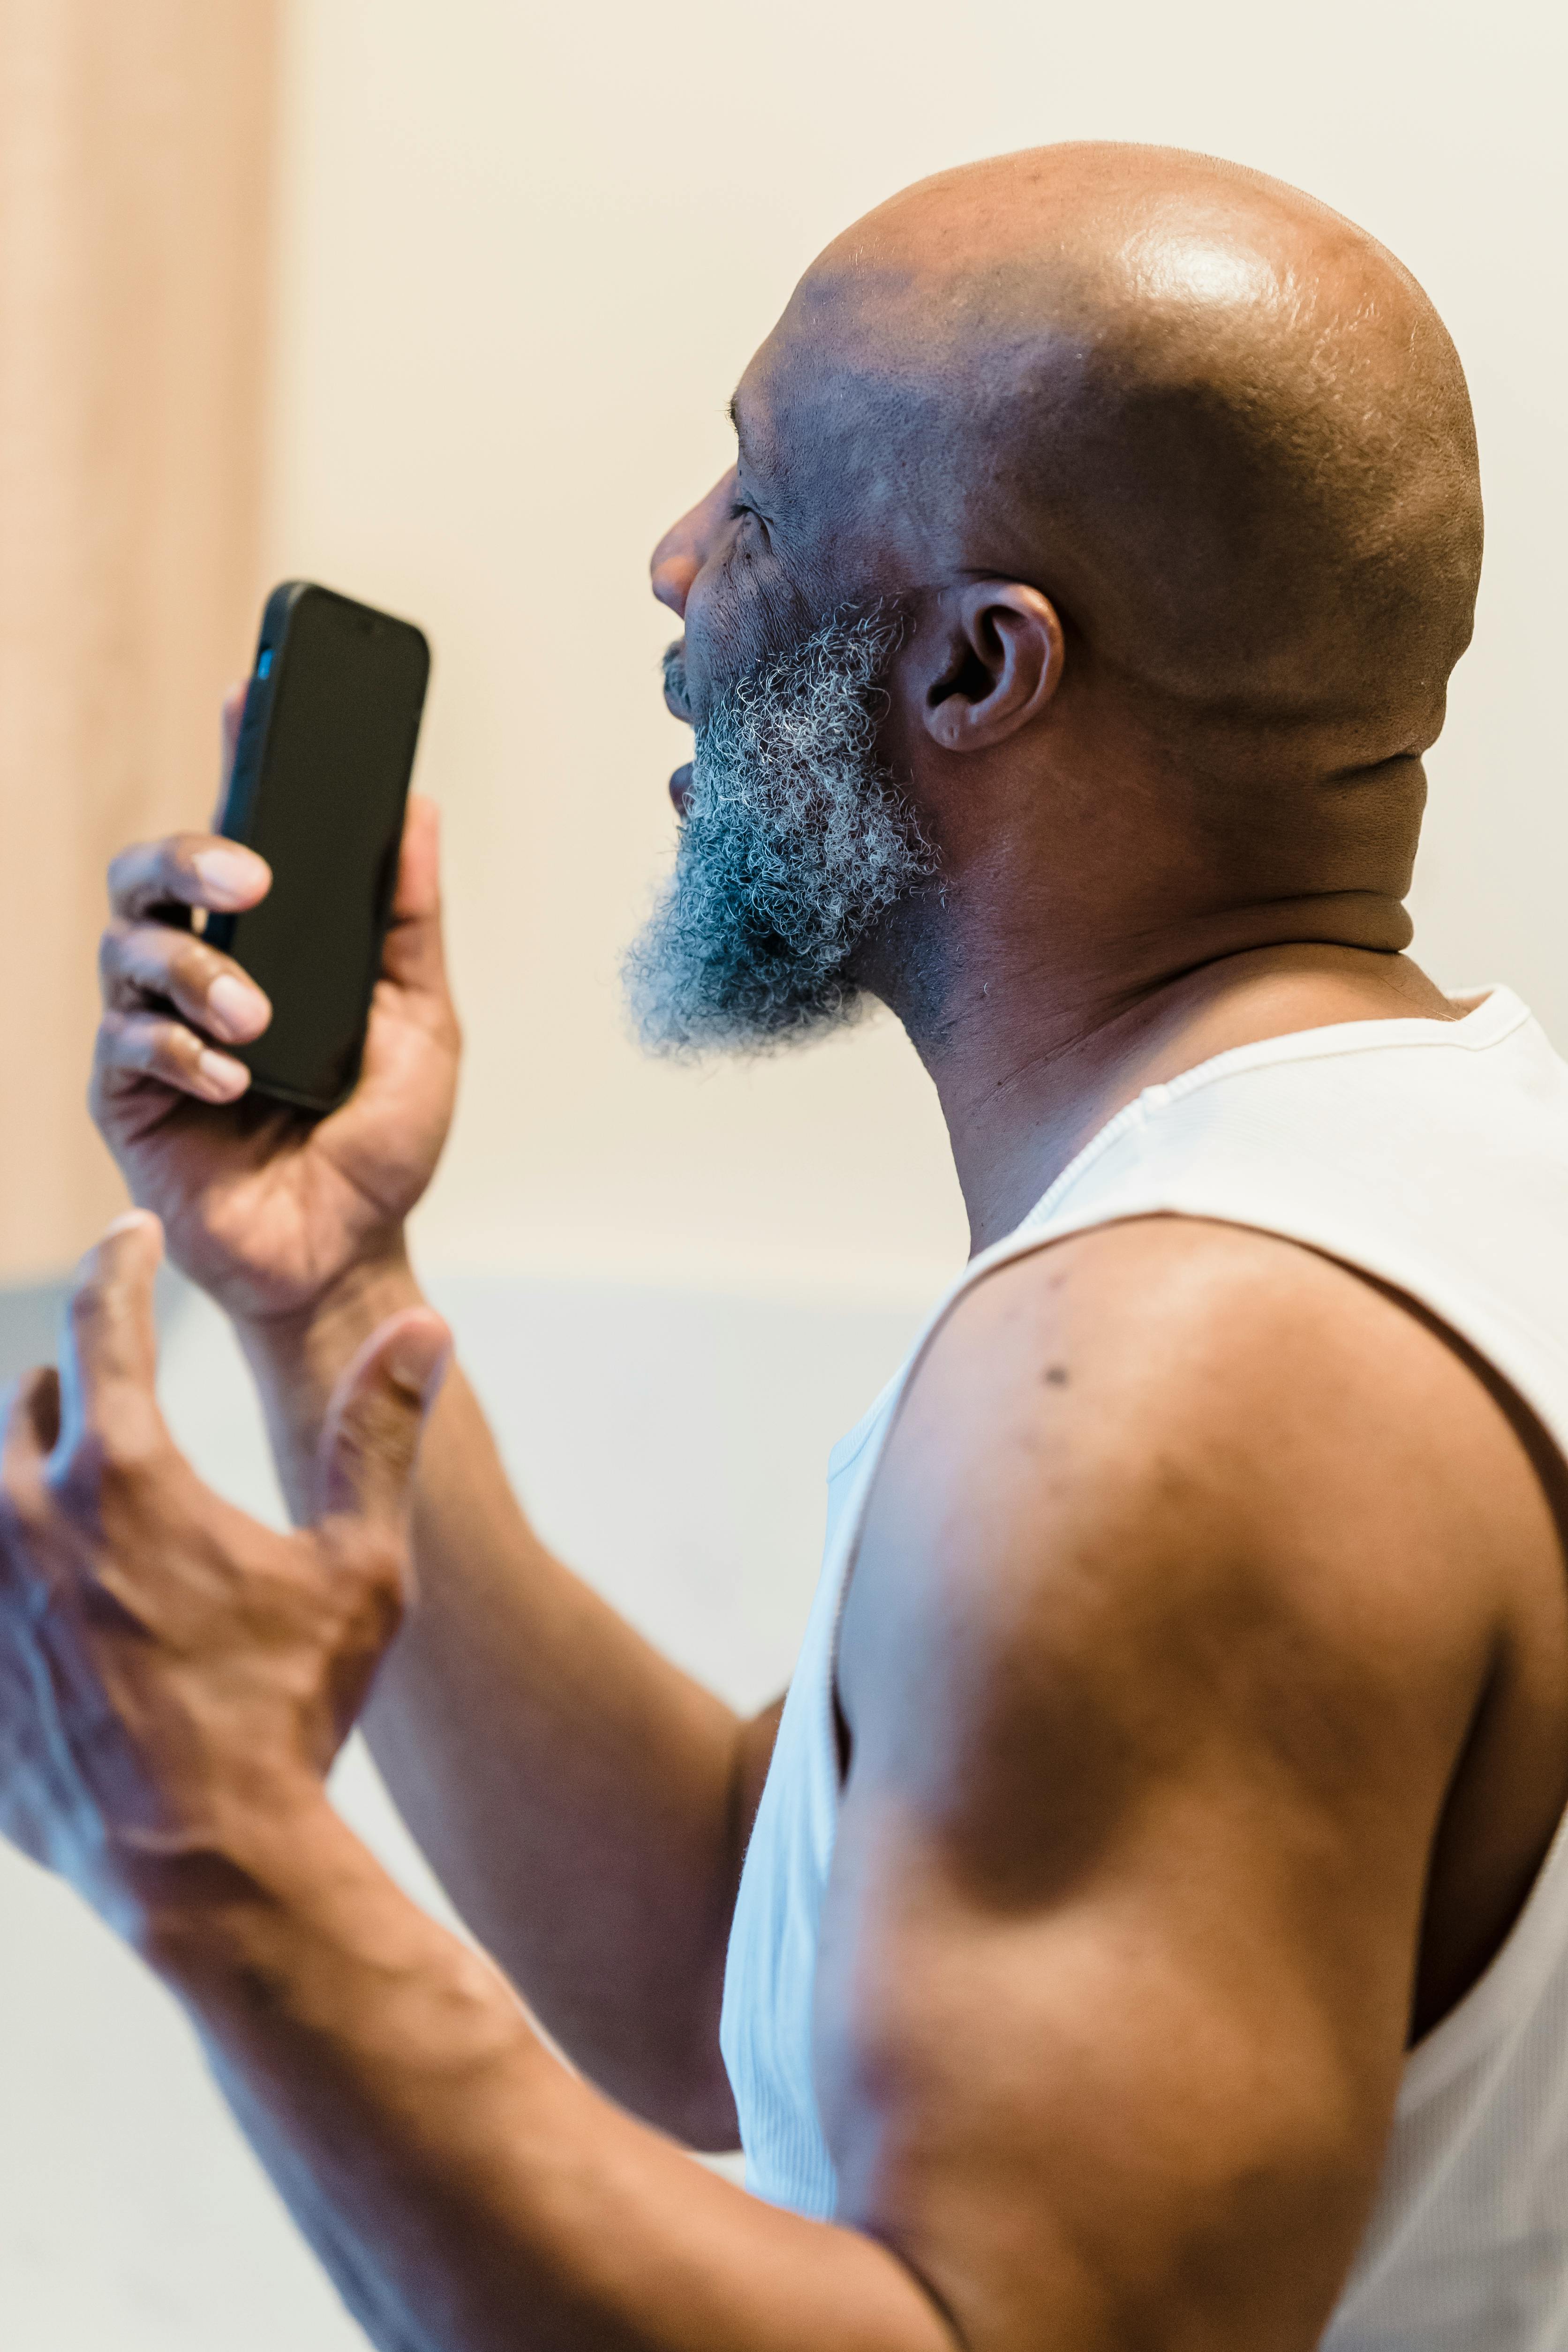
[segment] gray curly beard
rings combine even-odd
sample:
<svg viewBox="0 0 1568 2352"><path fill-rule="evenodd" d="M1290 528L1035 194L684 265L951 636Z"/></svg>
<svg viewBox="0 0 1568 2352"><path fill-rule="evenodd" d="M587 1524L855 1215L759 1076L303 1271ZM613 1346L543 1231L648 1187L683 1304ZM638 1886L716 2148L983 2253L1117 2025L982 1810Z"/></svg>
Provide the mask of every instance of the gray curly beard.
<svg viewBox="0 0 1568 2352"><path fill-rule="evenodd" d="M797 645L719 688L697 734L692 772L673 872L624 960L623 978L637 1032L648 1051L687 1059L712 1050L758 1054L815 1036L856 1016L864 1000L848 970L853 952L882 915L935 875L937 863L913 814L875 756L882 676L901 634L900 622L878 612L830 619ZM681 653L673 647L666 664L679 681Z"/></svg>

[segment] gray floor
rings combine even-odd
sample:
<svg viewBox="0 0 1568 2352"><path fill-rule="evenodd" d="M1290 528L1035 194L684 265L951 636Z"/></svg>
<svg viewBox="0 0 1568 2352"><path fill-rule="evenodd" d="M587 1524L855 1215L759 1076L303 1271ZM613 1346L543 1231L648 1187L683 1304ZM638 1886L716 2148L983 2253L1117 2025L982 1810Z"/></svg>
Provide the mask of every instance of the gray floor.
<svg viewBox="0 0 1568 2352"><path fill-rule="evenodd" d="M825 1454L897 1364L925 1302L856 1306L620 1287L467 1278L435 1286L539 1524L595 1583L684 1663L742 1706L758 1705L785 1682L816 1574ZM220 2105L176 2007L63 1888L0 1850L0 2341L9 2352L349 2352L364 2342L315 2271ZM205 1301L171 1280L163 1302L164 1406L181 1441L212 1483L247 1507L275 1518L279 1502L247 1377L226 1327ZM442 1901L360 1749L350 1748L334 1783L340 1804L414 1894L439 1911ZM55 1353L59 1293L0 1291L0 1378Z"/></svg>

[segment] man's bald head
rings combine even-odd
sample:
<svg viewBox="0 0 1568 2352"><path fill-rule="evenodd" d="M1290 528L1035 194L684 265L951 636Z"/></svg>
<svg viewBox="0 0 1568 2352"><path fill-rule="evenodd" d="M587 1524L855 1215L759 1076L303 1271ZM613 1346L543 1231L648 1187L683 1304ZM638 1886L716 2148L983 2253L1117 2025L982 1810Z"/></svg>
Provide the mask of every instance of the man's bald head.
<svg viewBox="0 0 1568 2352"><path fill-rule="evenodd" d="M1076 144L1006 157L922 182L866 217L813 265L736 395L740 463L656 551L655 589L687 622L668 668L671 706L696 727L696 760L673 783L687 817L670 898L638 966L664 1043L759 1042L839 1016L867 986L931 1040L1015 959L1036 978L1050 956L1072 995L1098 971L1111 996L1270 941L1397 950L1426 788L1420 756L1441 729L1448 673L1468 639L1482 540L1473 428L1457 354L1420 287L1374 240L1310 198L1250 171L1165 149Z"/></svg>
<svg viewBox="0 0 1568 2352"><path fill-rule="evenodd" d="M1468 639L1482 538L1474 437L1462 370L1440 320L1411 275L1367 235L1305 195L1253 172L1176 151L1100 144L1045 148L946 173L905 191L837 240L805 278L756 368L765 448L806 453L829 487L826 530L852 593L872 593L889 541L913 588L947 569L1035 582L1057 604L1077 651L1180 719L1343 731L1348 765L1420 751L1438 731L1447 677Z"/></svg>

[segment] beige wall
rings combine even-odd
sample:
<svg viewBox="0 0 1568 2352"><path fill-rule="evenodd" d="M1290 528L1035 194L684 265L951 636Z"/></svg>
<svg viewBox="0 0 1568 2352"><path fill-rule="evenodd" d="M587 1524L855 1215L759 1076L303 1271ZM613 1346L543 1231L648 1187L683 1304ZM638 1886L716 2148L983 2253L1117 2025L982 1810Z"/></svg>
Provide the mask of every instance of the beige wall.
<svg viewBox="0 0 1568 2352"><path fill-rule="evenodd" d="M1568 835L1551 689L1562 626L1563 310L1555 244L1563 213L1563 11L1513 1L1489 13L1338 0L1288 16L1231 0L1058 13L1023 1L800 0L788 11L726 0L560 11L489 0L284 0L280 240L270 278L264 248L272 0L0 0L0 795L12 912L0 935L1 1027L0 1274L68 1258L114 1198L80 1111L103 855L125 835L206 809L216 688L245 665L261 577L305 570L412 611L434 631L439 664L423 772L448 811L456 960L472 1047L458 1139L426 1220L427 1251L449 1261L910 1288L954 1257L963 1232L929 1088L889 1027L774 1066L690 1076L641 1063L622 1034L614 966L670 841L663 780L683 742L658 706L653 665L668 629L642 585L651 538L727 458L723 398L805 259L837 226L898 184L957 158L1040 139L1104 131L1205 145L1290 175L1376 228L1424 275L1455 327L1477 390L1491 509L1481 640L1459 675L1417 900L1422 948L1442 977L1511 976L1568 1036L1557 899ZM263 390L271 425L265 565L255 561L252 494ZM259 331L270 284L278 329L265 372Z"/></svg>
<svg viewBox="0 0 1568 2352"><path fill-rule="evenodd" d="M0 923L0 1277L25 1276L68 1260L122 1197L112 1168L89 1129L83 1098L95 1004L92 947L102 916L102 867L112 847L210 803L216 759L215 699L234 665L257 590L267 183L271 153L272 0L0 0L0 817L5 912Z"/></svg>
<svg viewBox="0 0 1568 2352"><path fill-rule="evenodd" d="M753 1282L818 1275L895 1285L954 1257L962 1234L931 1098L900 1037L888 1030L775 1066L697 1077L640 1064L620 1034L613 967L670 838L662 782L683 741L658 705L654 658L670 631L643 585L651 539L728 460L723 405L737 373L815 249L858 212L912 176L983 152L1077 134L1166 140L1223 152L1295 179L1380 233L1423 277L1449 319L1471 370L1485 449L1492 534L1480 642L1460 673L1435 781L1420 942L1442 977L1512 977L1568 1037L1568 984L1557 908L1568 845L1552 688L1563 617L1561 295L1563 11L1334 1L1287 11L1231 0L1058 10L1031 0L795 0L788 9L726 0L555 9L490 0L291 0L271 561L390 601L430 625L438 655L423 778L447 807L457 965L471 1046L458 1135L426 1223L428 1251L467 1262L712 1268Z"/></svg>

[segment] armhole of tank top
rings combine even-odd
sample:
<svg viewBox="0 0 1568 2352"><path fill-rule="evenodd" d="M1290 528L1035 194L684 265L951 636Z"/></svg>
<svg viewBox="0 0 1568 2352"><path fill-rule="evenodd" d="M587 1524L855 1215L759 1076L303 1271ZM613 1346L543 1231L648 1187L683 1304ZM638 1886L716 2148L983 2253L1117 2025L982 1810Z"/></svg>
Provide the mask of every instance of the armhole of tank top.
<svg viewBox="0 0 1568 2352"><path fill-rule="evenodd" d="M1468 2063L1490 2045L1505 2040L1509 2026L1528 2023L1536 2007L1530 1995L1568 1952L1568 1812L1560 1821L1527 1895L1503 1941L1483 1972L1458 2002L1406 2053L1395 2108L1396 2115L1407 2114L1441 2091Z"/></svg>
<svg viewBox="0 0 1568 2352"><path fill-rule="evenodd" d="M1464 1995L1406 2053L1395 2112L1404 2113L1435 2095L1475 2055L1531 2013L1529 1993L1568 1952L1568 1810L1560 1812L1523 1900L1491 1958ZM1265 1226L1247 1227L1308 1249L1383 1292L1450 1348L1505 1413L1542 1494L1568 1568L1568 1451L1531 1398L1528 1382L1508 1368L1500 1332L1489 1347L1464 1328L1458 1319L1390 1268L1379 1268L1321 1240Z"/></svg>
<svg viewBox="0 0 1568 2352"><path fill-rule="evenodd" d="M837 1680L839 1639L847 1594L878 1470L918 1368L953 1309L976 1283L1010 1262L1099 1226L1167 1214L1236 1225L1312 1252L1393 1294L1464 1354L1475 1359L1508 1394L1553 1453L1568 1490L1568 1451L1562 1446L1517 1381L1438 1308L1393 1276L1337 1250L1322 1240L1199 1208L1154 1204L1046 1228L1027 1223L974 1260L935 1309L903 1368L845 1535L845 1550L827 1644L826 1700L836 1764L840 1759ZM1559 1951L1568 1952L1568 1817L1562 1814L1526 1897L1492 1959L1459 2001L1406 2053L1395 2112L1419 2105L1438 2090L1508 2020L1532 1974L1545 1974ZM1095 1158L1110 1135L1103 1129L1079 1161ZM1554 1939L1548 1925L1556 1907L1563 1911L1562 1934ZM1568 1527L1548 1496L1566 1548Z"/></svg>

